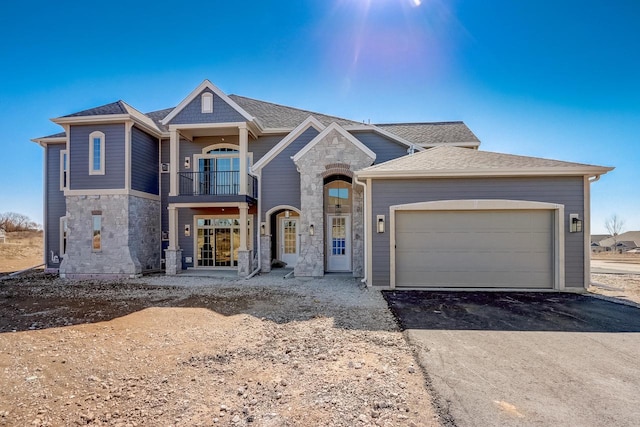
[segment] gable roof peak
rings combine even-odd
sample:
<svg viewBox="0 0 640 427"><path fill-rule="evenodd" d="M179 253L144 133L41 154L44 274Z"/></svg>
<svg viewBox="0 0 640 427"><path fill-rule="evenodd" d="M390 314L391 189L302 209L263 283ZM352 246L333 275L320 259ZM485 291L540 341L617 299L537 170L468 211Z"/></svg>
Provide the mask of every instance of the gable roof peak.
<svg viewBox="0 0 640 427"><path fill-rule="evenodd" d="M255 118L233 100L220 89L210 81L208 79L204 79L202 83L199 85L185 98L161 121L161 125L168 125L170 121L178 115L184 108L206 89L208 89L220 98L235 110L249 122L255 122Z"/></svg>

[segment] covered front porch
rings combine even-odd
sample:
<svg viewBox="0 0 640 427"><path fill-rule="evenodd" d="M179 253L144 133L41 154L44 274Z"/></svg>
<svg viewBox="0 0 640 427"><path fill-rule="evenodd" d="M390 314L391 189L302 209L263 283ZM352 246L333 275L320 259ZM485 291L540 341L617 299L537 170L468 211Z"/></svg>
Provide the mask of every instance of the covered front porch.
<svg viewBox="0 0 640 427"><path fill-rule="evenodd" d="M231 203L170 203L168 208L169 214L169 245L165 251L167 275L175 275L187 270L214 270L234 272L237 276L247 276L254 270L257 263L254 254L256 230L255 225L256 206L245 202Z"/></svg>

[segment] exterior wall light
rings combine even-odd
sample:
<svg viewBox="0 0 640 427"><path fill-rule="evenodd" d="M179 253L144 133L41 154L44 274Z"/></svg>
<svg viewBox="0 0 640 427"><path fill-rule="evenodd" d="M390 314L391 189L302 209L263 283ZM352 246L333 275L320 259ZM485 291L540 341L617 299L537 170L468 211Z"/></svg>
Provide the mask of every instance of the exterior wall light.
<svg viewBox="0 0 640 427"><path fill-rule="evenodd" d="M290 212L289 210L285 210L285 218L289 218L290 216Z"/></svg>
<svg viewBox="0 0 640 427"><path fill-rule="evenodd" d="M190 237L191 233L191 229L190 224L185 224L184 227L184 234L186 237Z"/></svg>
<svg viewBox="0 0 640 427"><path fill-rule="evenodd" d="M377 215L377 233L384 233L385 231L385 215Z"/></svg>
<svg viewBox="0 0 640 427"><path fill-rule="evenodd" d="M312 223L309 227L309 234L310 236L314 236L315 233L314 226Z"/></svg>
<svg viewBox="0 0 640 427"><path fill-rule="evenodd" d="M266 233L266 225L263 221L260 226L260 233L261 235L265 235Z"/></svg>
<svg viewBox="0 0 640 427"><path fill-rule="evenodd" d="M573 233L578 233L582 232L582 225L583 221L579 218L579 214L571 214L569 215L570 223L570 232Z"/></svg>

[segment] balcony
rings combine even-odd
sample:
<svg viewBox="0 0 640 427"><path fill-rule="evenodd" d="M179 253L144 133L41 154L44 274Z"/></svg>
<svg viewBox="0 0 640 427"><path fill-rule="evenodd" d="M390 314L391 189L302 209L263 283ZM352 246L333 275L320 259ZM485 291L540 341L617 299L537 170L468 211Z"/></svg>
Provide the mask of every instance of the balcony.
<svg viewBox="0 0 640 427"><path fill-rule="evenodd" d="M247 176L247 186L245 194L240 194L240 171L209 171L207 172L178 172L178 185L179 195L171 197L171 202L190 201L248 201L257 199L258 195L257 178L249 173Z"/></svg>

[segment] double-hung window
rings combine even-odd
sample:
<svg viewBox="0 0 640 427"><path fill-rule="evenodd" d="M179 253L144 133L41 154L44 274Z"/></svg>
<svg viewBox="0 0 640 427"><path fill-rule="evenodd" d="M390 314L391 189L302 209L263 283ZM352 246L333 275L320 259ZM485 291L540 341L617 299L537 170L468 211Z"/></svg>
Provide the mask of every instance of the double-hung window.
<svg viewBox="0 0 640 427"><path fill-rule="evenodd" d="M96 130L89 135L89 175L105 175L105 133Z"/></svg>

